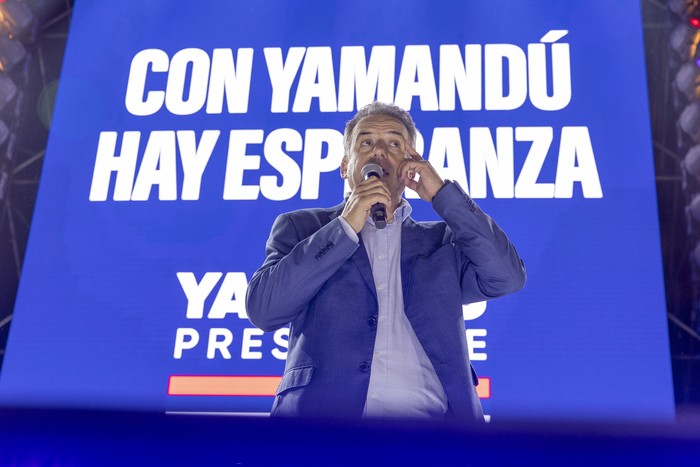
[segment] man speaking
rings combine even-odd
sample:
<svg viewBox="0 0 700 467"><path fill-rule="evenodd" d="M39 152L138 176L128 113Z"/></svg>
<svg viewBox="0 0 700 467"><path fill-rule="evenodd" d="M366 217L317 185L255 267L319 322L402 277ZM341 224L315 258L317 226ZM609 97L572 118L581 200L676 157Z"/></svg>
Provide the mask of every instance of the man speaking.
<svg viewBox="0 0 700 467"><path fill-rule="evenodd" d="M483 421L483 412L474 386L479 382L469 362L461 304L487 300L519 290L525 283L525 268L513 245L490 217L483 213L457 183L442 180L434 168L415 151L416 129L410 114L396 106L375 102L359 110L345 128L341 177L348 180L351 194L341 205L330 208L305 209L279 215L274 224L266 247L266 261L252 277L247 292L247 312L252 323L267 332L290 324L289 349L285 369L272 409L272 415L324 417L420 417ZM417 192L421 199L431 204L443 222L416 222L410 217L411 205L401 196L406 186Z"/></svg>

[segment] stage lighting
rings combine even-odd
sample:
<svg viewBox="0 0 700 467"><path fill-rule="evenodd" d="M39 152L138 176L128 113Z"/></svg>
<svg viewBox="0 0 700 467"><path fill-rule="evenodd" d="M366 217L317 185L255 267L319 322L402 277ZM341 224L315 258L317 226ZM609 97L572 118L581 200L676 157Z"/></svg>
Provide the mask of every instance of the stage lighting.
<svg viewBox="0 0 700 467"><path fill-rule="evenodd" d="M687 12L689 17L688 22L692 27L697 29L700 28L700 4L697 0L688 1Z"/></svg>
<svg viewBox="0 0 700 467"><path fill-rule="evenodd" d="M683 26L690 26L689 29L700 30L700 0L667 0L667 4L670 10L674 12L684 20L687 21Z"/></svg>
<svg viewBox="0 0 700 467"><path fill-rule="evenodd" d="M7 168L6 164L3 164L2 169L0 169L0 201L3 201L5 198L9 183L9 172Z"/></svg>
<svg viewBox="0 0 700 467"><path fill-rule="evenodd" d="M20 41L8 37L4 35L0 35L0 71L7 73L11 70L26 57L27 54L26 50Z"/></svg>
<svg viewBox="0 0 700 467"><path fill-rule="evenodd" d="M5 148L4 151L5 157L8 161L12 160L14 156L17 143L17 131L13 132L11 131L8 138L6 143L4 144Z"/></svg>
<svg viewBox="0 0 700 467"><path fill-rule="evenodd" d="M8 127L5 123L4 121L0 120L0 146L8 139L10 132Z"/></svg>
<svg viewBox="0 0 700 467"><path fill-rule="evenodd" d="M690 149L683 159L682 164L686 172L700 181L700 145L696 145L690 148Z"/></svg>
<svg viewBox="0 0 700 467"><path fill-rule="evenodd" d="M14 82L8 77L4 76L0 73L0 112L5 106L5 105L13 99L17 93L17 88Z"/></svg>
<svg viewBox="0 0 700 467"><path fill-rule="evenodd" d="M690 100L700 97L700 68L694 63L688 62L681 66L681 67L677 73L674 81L678 89Z"/></svg>
<svg viewBox="0 0 700 467"><path fill-rule="evenodd" d="M687 208L691 216L696 222L700 222L700 195L695 195L692 199L690 203Z"/></svg>
<svg viewBox="0 0 700 467"><path fill-rule="evenodd" d="M693 57L697 49L698 44L700 41L700 30L693 29L686 24L679 24L671 33L669 37L669 41L672 49L681 57L689 59Z"/></svg>
<svg viewBox="0 0 700 467"><path fill-rule="evenodd" d="M671 11L680 16L687 14L688 9L690 1L686 0L668 0L667 3L668 6Z"/></svg>
<svg viewBox="0 0 700 467"><path fill-rule="evenodd" d="M35 18L28 6L23 2L19 2L15 0L8 0L0 3L0 32L11 35L16 37L21 35L30 30L35 22Z"/></svg>
<svg viewBox="0 0 700 467"><path fill-rule="evenodd" d="M685 107L678 120L678 123L682 130L688 134L695 142L700 142L700 102L692 102Z"/></svg>
<svg viewBox="0 0 700 467"><path fill-rule="evenodd" d="M699 242L693 250L692 249L691 256L692 258L696 267L700 267L700 244Z"/></svg>

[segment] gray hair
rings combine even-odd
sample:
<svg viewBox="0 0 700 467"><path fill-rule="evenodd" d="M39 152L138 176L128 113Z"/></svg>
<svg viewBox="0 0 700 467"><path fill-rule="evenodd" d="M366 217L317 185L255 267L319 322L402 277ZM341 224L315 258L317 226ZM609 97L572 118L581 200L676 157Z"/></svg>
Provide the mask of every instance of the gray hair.
<svg viewBox="0 0 700 467"><path fill-rule="evenodd" d="M344 133L344 147L346 155L350 153L352 135L355 128L359 121L366 117L379 115L391 117L396 119L402 123L408 132L411 144L415 144L417 131L414 121L407 111L395 105L375 101L361 108L351 120L347 122Z"/></svg>

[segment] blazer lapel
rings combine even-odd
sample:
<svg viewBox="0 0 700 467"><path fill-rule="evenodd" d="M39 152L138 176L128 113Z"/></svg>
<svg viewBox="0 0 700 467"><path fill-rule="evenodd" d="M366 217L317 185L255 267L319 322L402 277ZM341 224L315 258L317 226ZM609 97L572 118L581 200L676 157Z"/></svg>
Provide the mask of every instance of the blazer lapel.
<svg viewBox="0 0 700 467"><path fill-rule="evenodd" d="M421 234L422 227L415 222L410 216L404 222L402 226L401 241L401 275L404 304L405 310L408 306L408 298L411 287L412 269L418 255L418 252L422 251L421 245L424 237Z"/></svg>
<svg viewBox="0 0 700 467"><path fill-rule="evenodd" d="M377 298L375 285L374 282L371 267L366 250L363 243L361 235L358 234L359 242L359 248L355 251L351 257L359 271L361 276L375 298ZM339 216L344 208L345 204L343 202L342 204L334 208L330 215L331 220Z"/></svg>
<svg viewBox="0 0 700 467"><path fill-rule="evenodd" d="M375 285L371 267L366 250L363 243L361 235L358 235L359 239L359 247L352 256L352 258L360 273L374 297L377 298Z"/></svg>

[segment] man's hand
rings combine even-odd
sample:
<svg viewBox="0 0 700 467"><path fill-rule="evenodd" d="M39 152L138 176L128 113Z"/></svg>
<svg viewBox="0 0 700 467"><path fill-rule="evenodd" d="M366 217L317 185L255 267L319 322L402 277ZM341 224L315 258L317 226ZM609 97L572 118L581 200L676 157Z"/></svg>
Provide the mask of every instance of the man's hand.
<svg viewBox="0 0 700 467"><path fill-rule="evenodd" d="M444 182L430 163L422 158L411 145L407 143L406 150L411 159L407 159L403 161L399 168L400 177L403 183L409 188L417 192L421 199L430 202L444 184ZM420 179L415 180L416 173Z"/></svg>
<svg viewBox="0 0 700 467"><path fill-rule="evenodd" d="M377 177L370 177L368 180L364 181L355 187L349 198L341 215L353 229L357 234L361 231L369 215L371 207L377 203L382 203L386 206L387 212L387 221L391 221L394 212L390 212L391 204L391 194L385 185Z"/></svg>

